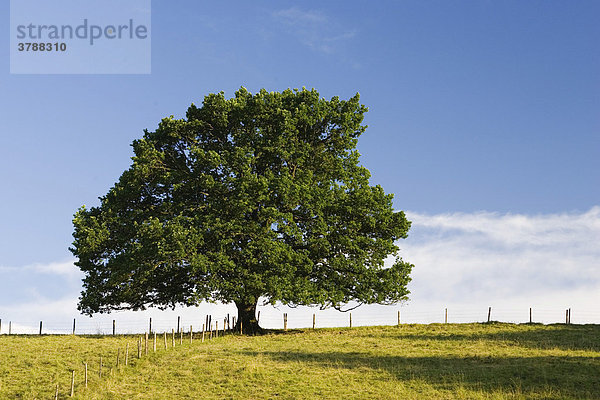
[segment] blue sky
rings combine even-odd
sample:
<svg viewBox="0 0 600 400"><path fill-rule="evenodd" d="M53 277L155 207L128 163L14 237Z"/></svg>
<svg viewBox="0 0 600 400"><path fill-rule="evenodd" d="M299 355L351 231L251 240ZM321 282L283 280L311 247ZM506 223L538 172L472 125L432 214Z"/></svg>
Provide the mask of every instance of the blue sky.
<svg viewBox="0 0 600 400"><path fill-rule="evenodd" d="M488 254L511 256L526 254L566 257L570 263L555 268L595 271L600 250L589 239L598 233L598 211L592 207L600 205L600 31L598 2L534 1L401 1L342 1L170 2L152 1L152 73L148 75L10 75L8 55L0 60L0 176L3 188L0 203L0 269L0 314L9 312L10 305L76 300L80 278L66 267L47 267L73 261L68 250L72 237L72 215L81 204L95 205L130 164L131 142L168 115L182 117L191 102L200 103L205 94L222 91L229 97L242 85L252 91L307 87L317 89L323 97L349 97L358 91L369 110L365 120L370 127L358 143L364 165L373 173L372 181L395 195L395 208L409 211L416 217L412 235L400 245L406 250L406 258L415 263L413 304L435 286L433 268L449 251L441 245L459 237L464 248L456 260ZM541 245L528 235L519 246L501 240L502 252L481 246L461 221L473 218L489 227L498 225L506 235L520 237L522 225L510 225L514 215L538 227L554 220L561 228L541 230L537 238L547 238ZM546 290L578 290L582 305L593 300L579 289L595 293L600 286L600 276L593 275L591 289L578 280L558 287L541 285L539 296L550 296ZM554 237L572 229L569 241L586 248L581 254L548 252ZM490 288L495 287L493 270L503 265L465 271L466 279L490 278ZM0 2L0 32L9 32L9 1ZM537 277L549 258L520 266L520 271ZM441 293L440 302L469 290L464 282ZM9 55L9 37L0 42L0 52ZM439 258L424 258L424 248L429 255L440 250Z"/></svg>

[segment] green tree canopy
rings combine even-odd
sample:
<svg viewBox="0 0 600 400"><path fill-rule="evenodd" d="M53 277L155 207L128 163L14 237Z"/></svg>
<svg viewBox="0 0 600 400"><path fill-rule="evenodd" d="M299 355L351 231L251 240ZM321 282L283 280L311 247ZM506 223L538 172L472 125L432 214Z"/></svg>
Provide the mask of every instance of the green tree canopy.
<svg viewBox="0 0 600 400"><path fill-rule="evenodd" d="M357 139L367 128L361 124L367 108L359 103L359 94L346 101L335 97L327 102L314 90L261 91L253 94L242 88L229 100L222 93L206 95L201 107L190 106L184 119L164 118L154 132L145 131L143 138L133 142L133 164L101 200L99 207L81 208L75 215L72 253L77 257L76 264L85 274L79 310L88 315L122 309L140 310L150 306L164 308L179 305L194 305L204 301L234 302L245 331L256 332L259 328L254 315L258 300L289 305L316 305L339 308L351 302L390 304L406 299L411 265L399 258L395 241L406 237L410 224L402 211L393 211L392 194L386 194L381 186L369 186L370 172L359 163ZM384 267L384 259L396 257L391 267Z"/></svg>

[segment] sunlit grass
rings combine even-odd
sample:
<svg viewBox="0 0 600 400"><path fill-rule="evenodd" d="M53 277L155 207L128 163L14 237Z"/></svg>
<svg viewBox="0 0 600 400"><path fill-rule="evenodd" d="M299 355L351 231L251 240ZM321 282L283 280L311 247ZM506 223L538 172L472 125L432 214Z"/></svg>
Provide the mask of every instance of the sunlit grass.
<svg viewBox="0 0 600 400"><path fill-rule="evenodd" d="M493 324L459 324L403 325L399 327L370 327L335 329L297 330L284 333L278 332L256 337L228 336L204 342L184 340L184 344L165 351L161 337L157 353L135 359L137 352L136 337L58 337L54 336L0 337L0 398L53 398L56 382L61 386L61 399L68 395L72 368L76 370L76 398L95 399L266 399L341 398L364 399L600 399L600 326ZM130 345L130 366L115 368L117 347L124 353L125 343ZM83 360L88 360L90 381L88 389L83 388ZM103 380L98 377L99 357L102 353L105 363Z"/></svg>

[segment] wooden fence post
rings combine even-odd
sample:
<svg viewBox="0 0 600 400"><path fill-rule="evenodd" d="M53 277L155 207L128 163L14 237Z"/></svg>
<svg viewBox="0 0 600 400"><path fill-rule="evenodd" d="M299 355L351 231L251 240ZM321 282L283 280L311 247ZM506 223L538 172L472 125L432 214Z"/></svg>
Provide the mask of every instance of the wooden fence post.
<svg viewBox="0 0 600 400"><path fill-rule="evenodd" d="M157 336L156 332L154 332L153 337L153 352L156 352L156 348Z"/></svg>
<svg viewBox="0 0 600 400"><path fill-rule="evenodd" d="M88 367L87 363L84 363L84 380L85 386L87 389L88 385Z"/></svg>
<svg viewBox="0 0 600 400"><path fill-rule="evenodd" d="M144 341L144 355L147 355L148 353L148 332L145 332Z"/></svg>
<svg viewBox="0 0 600 400"><path fill-rule="evenodd" d="M167 344L167 334L165 330L164 335L164 348L166 351L168 347Z"/></svg>
<svg viewBox="0 0 600 400"><path fill-rule="evenodd" d="M397 313L397 325L400 326L401 322L401 315L399 310Z"/></svg>
<svg viewBox="0 0 600 400"><path fill-rule="evenodd" d="M116 332L116 322L113 318L112 323L112 335L115 336Z"/></svg>
<svg viewBox="0 0 600 400"><path fill-rule="evenodd" d="M228 313L226 318L227 320L227 330L231 330L230 319L230 314Z"/></svg>
<svg viewBox="0 0 600 400"><path fill-rule="evenodd" d="M193 332L192 325L190 325L190 344L192 344L193 340Z"/></svg>
<svg viewBox="0 0 600 400"><path fill-rule="evenodd" d="M138 348L137 346L138 351L137 354L137 358L140 359L141 357L141 341L142 341L141 337L139 338L138 339L137 344Z"/></svg>
<svg viewBox="0 0 600 400"><path fill-rule="evenodd" d="M40 321L39 330L39 335L42 335L42 321Z"/></svg>
<svg viewBox="0 0 600 400"><path fill-rule="evenodd" d="M215 337L218 338L218 321L219 320L215 321Z"/></svg>
<svg viewBox="0 0 600 400"><path fill-rule="evenodd" d="M568 318L569 324L571 324L571 308L568 309L569 313L569 317Z"/></svg>
<svg viewBox="0 0 600 400"><path fill-rule="evenodd" d="M125 366L128 366L128 361L129 347L129 343L126 344L125 362Z"/></svg>
<svg viewBox="0 0 600 400"><path fill-rule="evenodd" d="M175 331L176 330L172 329L172 348L176 347L175 346Z"/></svg>
<svg viewBox="0 0 600 400"><path fill-rule="evenodd" d="M149 321L149 334L152 334L153 330L152 332L152 319L150 316Z"/></svg>
<svg viewBox="0 0 600 400"><path fill-rule="evenodd" d="M205 339L205 324L203 324L202 327L202 337L201 342L204 343Z"/></svg>
<svg viewBox="0 0 600 400"><path fill-rule="evenodd" d="M11 335L12 321L9 321L9 329L8 334Z"/></svg>
<svg viewBox="0 0 600 400"><path fill-rule="evenodd" d="M448 321L448 310L446 307L445 312L445 323L449 322Z"/></svg>
<svg viewBox="0 0 600 400"><path fill-rule="evenodd" d="M260 309L257 314L257 324L259 324L260 318Z"/></svg>
<svg viewBox="0 0 600 400"><path fill-rule="evenodd" d="M316 324L316 317L315 313L313 313L312 320L312 327L314 331Z"/></svg>
<svg viewBox="0 0 600 400"><path fill-rule="evenodd" d="M180 327L180 318L182 317L178 316L177 321L177 331L179 331Z"/></svg>
<svg viewBox="0 0 600 400"><path fill-rule="evenodd" d="M73 327L72 334L75 335L76 327L76 320L74 317L73 322Z"/></svg>
<svg viewBox="0 0 600 400"><path fill-rule="evenodd" d="M182 345L183 339L183 329L181 329L179 333L180 333L180 345Z"/></svg>
<svg viewBox="0 0 600 400"><path fill-rule="evenodd" d="M227 323L227 319L225 318L223 322L223 336L225 336L226 329Z"/></svg>
<svg viewBox="0 0 600 400"><path fill-rule="evenodd" d="M491 311L492 307L489 307L488 311L488 315L487 322L489 323L491 320Z"/></svg>
<svg viewBox="0 0 600 400"><path fill-rule="evenodd" d="M73 369L72 373L71 386L70 397L73 397L74 395L74 390L75 376L75 372Z"/></svg>
<svg viewBox="0 0 600 400"><path fill-rule="evenodd" d="M283 315L284 331L287 331L287 313L284 313Z"/></svg>
<svg viewBox="0 0 600 400"><path fill-rule="evenodd" d="M352 313L349 313L349 327L352 328Z"/></svg>
<svg viewBox="0 0 600 400"><path fill-rule="evenodd" d="M568 309L566 309L565 312L565 324L568 324Z"/></svg>
<svg viewBox="0 0 600 400"><path fill-rule="evenodd" d="M532 321L532 309L530 306L529 313L529 322L531 325Z"/></svg>

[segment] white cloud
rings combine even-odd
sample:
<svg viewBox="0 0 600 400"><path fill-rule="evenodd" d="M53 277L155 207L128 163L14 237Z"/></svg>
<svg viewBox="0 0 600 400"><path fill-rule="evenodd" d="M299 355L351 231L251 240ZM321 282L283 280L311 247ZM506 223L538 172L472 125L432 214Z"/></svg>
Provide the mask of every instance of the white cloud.
<svg viewBox="0 0 600 400"><path fill-rule="evenodd" d="M295 7L291 7L293 8L273 12L273 16L274 16L283 20L288 24L292 25L313 24L323 24L328 22L328 18L320 12L312 11L303 11Z"/></svg>
<svg viewBox="0 0 600 400"><path fill-rule="evenodd" d="M456 304L462 307L494 303L512 307L528 307L534 304L559 309L577 303L579 307L592 310L600 298L600 207L594 207L587 212L543 215L502 214L485 212L442 214L432 215L415 212L407 212L408 218L412 220L414 233L406 240L400 242L403 257L415 265L410 286L412 293L411 306L434 304Z"/></svg>
<svg viewBox="0 0 600 400"><path fill-rule="evenodd" d="M59 275L78 278L83 276L78 267L74 265L74 260L69 260L69 261L45 263L36 263L20 267L6 266L0 266L0 273L23 272L35 273L40 274Z"/></svg>
<svg viewBox="0 0 600 400"><path fill-rule="evenodd" d="M35 264L28 267L32 270L39 273L46 274L54 274L67 276L74 277L82 277L83 275L78 267L74 265L74 260L70 261L62 262L57 262L46 264Z"/></svg>
<svg viewBox="0 0 600 400"><path fill-rule="evenodd" d="M326 53L332 53L341 42L351 39L356 35L356 31L346 29L340 26L337 22L332 20L321 12L312 10L302 10L296 7L277 11L272 13L272 17L290 34L294 36L304 45L314 50Z"/></svg>

